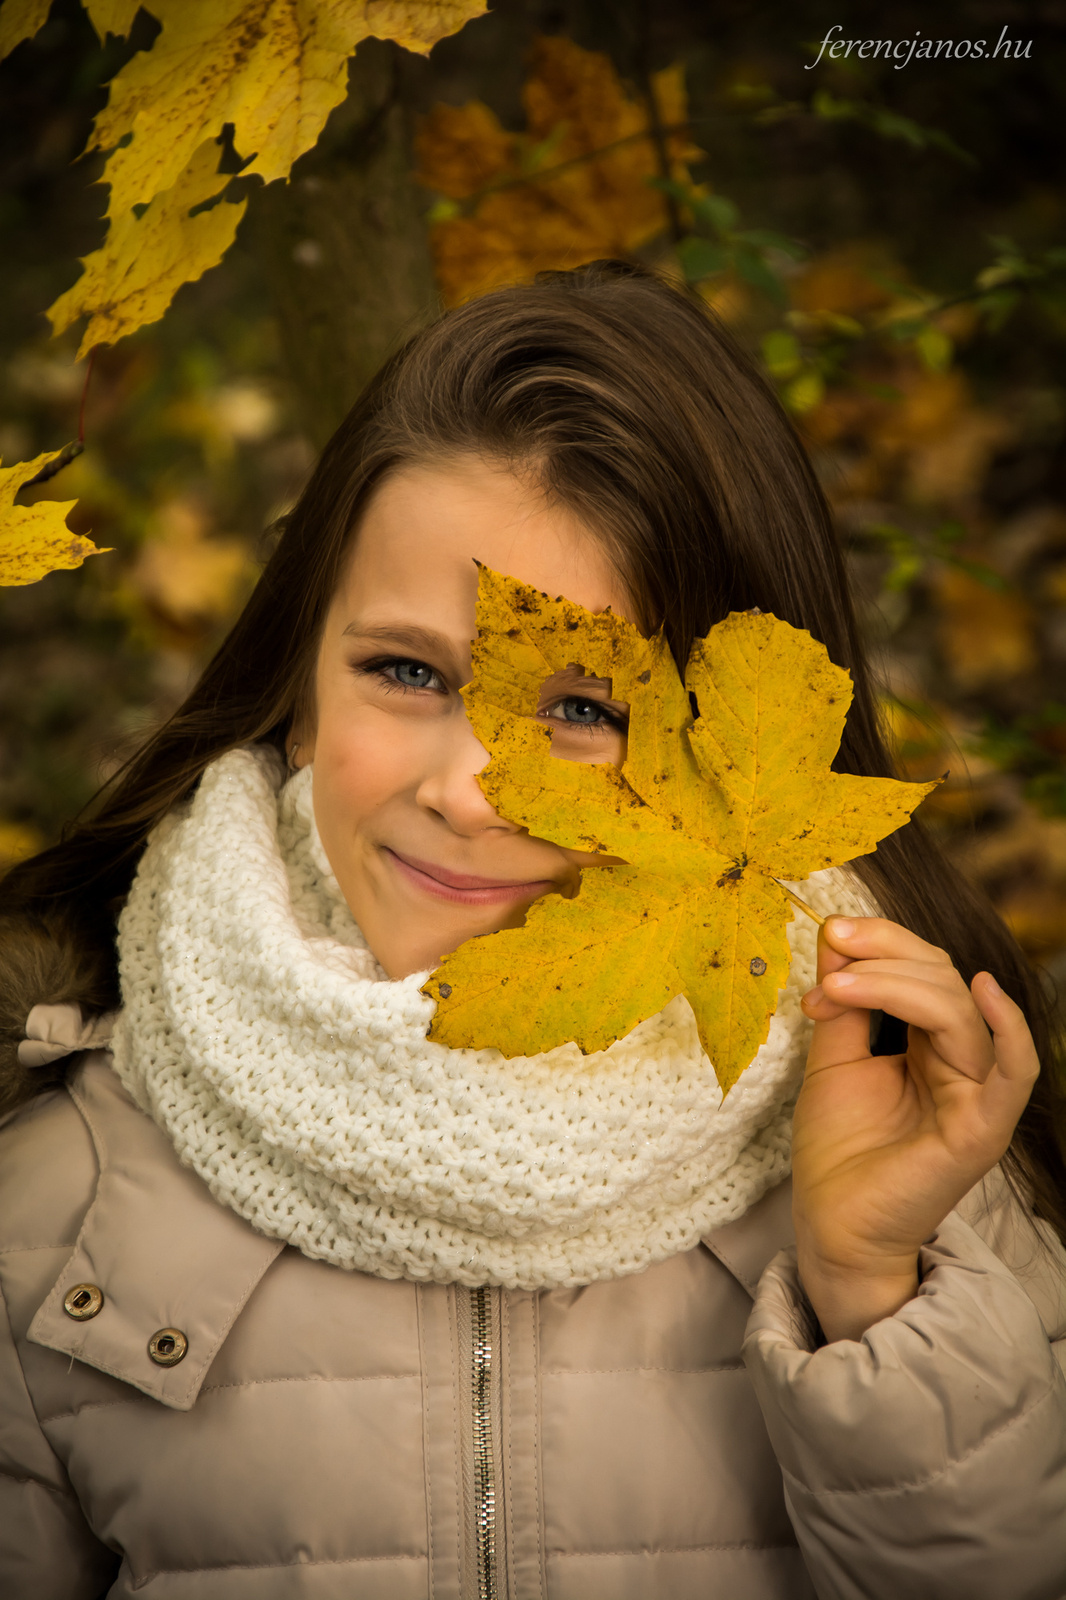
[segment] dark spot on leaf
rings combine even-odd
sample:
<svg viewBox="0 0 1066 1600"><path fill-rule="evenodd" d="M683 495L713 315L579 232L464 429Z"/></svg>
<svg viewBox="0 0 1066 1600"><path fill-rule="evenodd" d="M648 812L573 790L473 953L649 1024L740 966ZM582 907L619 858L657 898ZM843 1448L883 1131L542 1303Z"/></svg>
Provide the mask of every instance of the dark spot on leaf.
<svg viewBox="0 0 1066 1600"><path fill-rule="evenodd" d="M650 680L651 676L650 670L646 670L639 675L637 681L643 684L647 684Z"/></svg>
<svg viewBox="0 0 1066 1600"><path fill-rule="evenodd" d="M567 619L565 623L565 626L568 631L577 631L579 627L579 623L577 620Z"/></svg>
<svg viewBox="0 0 1066 1600"><path fill-rule="evenodd" d="M767 969L767 965L764 959L760 957L756 957L751 960L749 968L750 974L757 977L764 975Z"/></svg>
<svg viewBox="0 0 1066 1600"><path fill-rule="evenodd" d="M442 999L446 999L450 998L452 991L452 985L443 982L439 984L439 993Z"/></svg>

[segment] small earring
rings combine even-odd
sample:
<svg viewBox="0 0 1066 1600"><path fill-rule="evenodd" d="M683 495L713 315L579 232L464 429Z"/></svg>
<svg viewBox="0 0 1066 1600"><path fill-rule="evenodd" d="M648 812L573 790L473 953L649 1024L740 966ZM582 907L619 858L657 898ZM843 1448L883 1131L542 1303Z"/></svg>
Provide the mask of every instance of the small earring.
<svg viewBox="0 0 1066 1600"><path fill-rule="evenodd" d="M294 742L288 752L287 763L288 770L290 774L294 774L299 770L296 764L296 754L300 746L298 742Z"/></svg>

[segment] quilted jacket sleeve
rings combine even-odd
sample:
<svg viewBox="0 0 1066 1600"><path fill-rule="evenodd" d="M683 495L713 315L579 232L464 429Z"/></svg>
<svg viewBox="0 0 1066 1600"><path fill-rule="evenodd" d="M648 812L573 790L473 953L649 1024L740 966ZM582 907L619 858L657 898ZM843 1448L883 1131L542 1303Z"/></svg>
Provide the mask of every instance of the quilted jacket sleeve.
<svg viewBox="0 0 1066 1600"><path fill-rule="evenodd" d="M819 1345L819 1331L799 1283L794 1251L778 1254L762 1276L745 1343L745 1358L784 1477L788 1508L819 1600L1001 1600L1061 1600L1066 1594L1066 1378L1066 1325L1047 1310L1064 1299L1063 1257L1032 1241L1045 1260L1039 1273L1029 1264L1029 1290L969 1224L954 1212L923 1251L920 1293L895 1315L872 1326L861 1340Z"/></svg>
<svg viewBox="0 0 1066 1600"><path fill-rule="evenodd" d="M0 1567L4 1600L96 1600L107 1592L119 1562L113 1552L98 1542L85 1522L66 1473L42 1433L25 1384L5 1306L0 1297L0 1538Z"/></svg>

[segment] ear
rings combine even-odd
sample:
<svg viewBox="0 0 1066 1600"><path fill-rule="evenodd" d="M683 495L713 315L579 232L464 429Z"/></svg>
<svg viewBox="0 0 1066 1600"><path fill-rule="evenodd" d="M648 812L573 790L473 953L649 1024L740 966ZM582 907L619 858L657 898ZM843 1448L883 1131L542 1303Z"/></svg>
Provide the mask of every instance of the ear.
<svg viewBox="0 0 1066 1600"><path fill-rule="evenodd" d="M314 730L305 716L296 716L285 737L285 753L287 765L290 772L295 772L313 763L315 743Z"/></svg>

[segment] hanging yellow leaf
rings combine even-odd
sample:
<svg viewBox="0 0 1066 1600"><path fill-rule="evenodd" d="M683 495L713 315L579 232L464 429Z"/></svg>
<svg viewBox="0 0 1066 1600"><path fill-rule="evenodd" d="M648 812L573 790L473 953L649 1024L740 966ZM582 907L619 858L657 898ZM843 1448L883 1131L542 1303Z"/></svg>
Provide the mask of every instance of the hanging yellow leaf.
<svg viewBox="0 0 1066 1600"><path fill-rule="evenodd" d="M124 38L130 31L140 8L140 0L83 0L84 7L102 43L108 34Z"/></svg>
<svg viewBox="0 0 1066 1600"><path fill-rule="evenodd" d="M31 506L14 506L14 500L20 489L34 479L42 469L56 458L56 452L47 452L31 460L0 469L0 586L19 586L34 583L54 570L76 568L90 555L108 552L97 548L88 537L73 534L66 524L66 518L77 502L41 501Z"/></svg>
<svg viewBox="0 0 1066 1600"><path fill-rule="evenodd" d="M163 315L181 284L195 280L220 260L233 239L247 202L222 202L191 217L189 211L218 195L230 179L217 171L221 151L214 141L205 142L173 188L157 196L139 218L132 211L111 223L102 247L83 260L84 273L48 312L55 335L86 313L91 317L79 350L79 360L97 343L112 343Z"/></svg>
<svg viewBox="0 0 1066 1600"><path fill-rule="evenodd" d="M34 36L44 24L51 8L52 0L4 0L0 13L0 58L5 57L25 40Z"/></svg>
<svg viewBox="0 0 1066 1600"><path fill-rule="evenodd" d="M295 160L314 145L331 111L346 97L348 60L365 37L389 38L411 50L425 53L439 40L485 12L484 0L152 0L149 8L163 28L150 50L136 54L112 80L109 102L95 123L91 148L110 149L132 132L131 141L111 154L102 179L111 185L109 217L120 221L131 208L172 187L203 142L232 124L235 148L250 161L245 170L269 182L287 176Z"/></svg>
<svg viewBox="0 0 1066 1600"><path fill-rule="evenodd" d="M0 16L0 59L6 56L20 43L36 34L48 19L53 0L3 0ZM122 37L128 34L140 7L140 0L83 0L84 7L102 42L108 33Z"/></svg>
<svg viewBox="0 0 1066 1600"><path fill-rule="evenodd" d="M476 101L459 108L438 104L421 123L417 143L420 182L450 200L475 202L472 214L437 220L431 235L438 281L445 301L451 305L498 285L527 280L540 270L575 266L598 257L630 255L664 230L669 219L664 198L648 181L663 175L647 103L626 91L607 55L583 50L564 37L537 40L523 92L527 128L522 136L506 132L488 107ZM654 75L652 85L659 125L666 130L666 159L673 177L686 178L685 161L701 153L678 130L688 117L681 69L674 66Z"/></svg>
<svg viewBox="0 0 1066 1600"><path fill-rule="evenodd" d="M795 880L866 853L903 822L933 786L831 772L851 695L850 678L808 634L768 615L734 613L695 646L683 684L661 637L649 640L611 612L594 614L481 568L473 680L463 692L471 723L492 758L478 780L498 814L561 846L621 859L622 864L585 869L575 898L550 895L530 906L524 926L470 940L446 958L423 990L438 1002L429 1037L449 1045L496 1046L507 1056L543 1051L571 1039L586 1053L601 1049L683 992L724 1090L730 1087L764 1040L789 966L790 901L778 878ZM621 768L553 759L550 729L533 717L545 679L572 665L611 683L611 697L631 706L627 754Z"/></svg>

